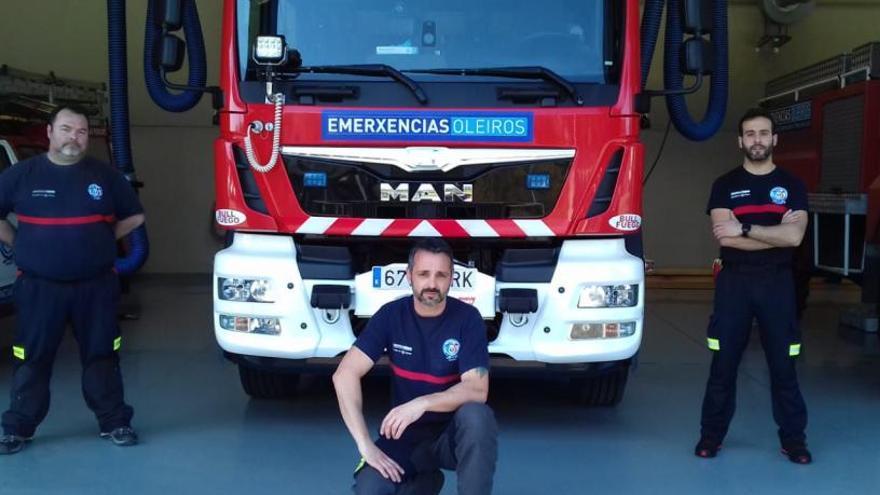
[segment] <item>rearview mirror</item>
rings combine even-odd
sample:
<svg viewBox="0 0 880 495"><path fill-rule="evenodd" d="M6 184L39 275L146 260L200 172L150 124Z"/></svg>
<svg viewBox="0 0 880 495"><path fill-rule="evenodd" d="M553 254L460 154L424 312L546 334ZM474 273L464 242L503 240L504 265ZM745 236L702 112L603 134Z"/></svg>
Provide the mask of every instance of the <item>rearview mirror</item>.
<svg viewBox="0 0 880 495"><path fill-rule="evenodd" d="M166 72L175 72L181 69L184 59L185 41L172 34L167 34L163 36L160 54L160 67Z"/></svg>
<svg viewBox="0 0 880 495"><path fill-rule="evenodd" d="M162 25L167 32L180 30L182 23L181 0L163 0L159 12Z"/></svg>
<svg viewBox="0 0 880 495"><path fill-rule="evenodd" d="M682 64L684 73L690 75L711 75L714 71L714 58L712 48L710 42L702 38L696 37L684 42L682 54L683 59Z"/></svg>
<svg viewBox="0 0 880 495"><path fill-rule="evenodd" d="M709 0L683 0L682 5L685 33L700 36L707 34L711 31L713 26L712 15L712 2Z"/></svg>

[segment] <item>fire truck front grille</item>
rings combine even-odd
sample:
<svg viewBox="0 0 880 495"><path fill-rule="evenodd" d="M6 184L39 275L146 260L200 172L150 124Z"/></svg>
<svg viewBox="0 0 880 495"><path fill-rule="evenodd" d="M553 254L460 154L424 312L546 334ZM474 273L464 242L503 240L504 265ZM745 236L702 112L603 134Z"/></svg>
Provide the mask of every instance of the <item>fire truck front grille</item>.
<svg viewBox="0 0 880 495"><path fill-rule="evenodd" d="M494 164L460 167L447 171L407 172L391 165L346 162L320 158L285 156L284 161L293 189L301 207L312 216L397 219L421 219L440 218L463 219L534 219L546 217L554 208L572 163L571 159L540 160L510 164Z"/></svg>

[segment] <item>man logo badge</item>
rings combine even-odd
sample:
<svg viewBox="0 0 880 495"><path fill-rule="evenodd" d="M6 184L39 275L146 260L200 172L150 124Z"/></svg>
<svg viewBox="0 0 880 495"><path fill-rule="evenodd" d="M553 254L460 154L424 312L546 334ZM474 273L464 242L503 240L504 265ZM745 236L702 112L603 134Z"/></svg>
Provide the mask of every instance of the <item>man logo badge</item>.
<svg viewBox="0 0 880 495"><path fill-rule="evenodd" d="M770 198L773 203L778 205L785 204L788 196L788 192L785 188L781 187L774 187L770 192Z"/></svg>
<svg viewBox="0 0 880 495"><path fill-rule="evenodd" d="M99 200L103 197L103 192L102 188L98 184L92 183L87 188L88 193L93 200Z"/></svg>
<svg viewBox="0 0 880 495"><path fill-rule="evenodd" d="M389 183L380 183L380 201L385 202L397 201L404 202L419 202L423 201L436 202L473 202L473 184L463 184L461 188L454 184L442 184L442 196L438 192L432 183L425 183L419 184L415 192L411 196L409 183L400 183L396 187Z"/></svg>
<svg viewBox="0 0 880 495"><path fill-rule="evenodd" d="M454 339L447 339L442 346L442 350L448 361L453 361L457 359L459 352L460 348L460 344L458 340Z"/></svg>

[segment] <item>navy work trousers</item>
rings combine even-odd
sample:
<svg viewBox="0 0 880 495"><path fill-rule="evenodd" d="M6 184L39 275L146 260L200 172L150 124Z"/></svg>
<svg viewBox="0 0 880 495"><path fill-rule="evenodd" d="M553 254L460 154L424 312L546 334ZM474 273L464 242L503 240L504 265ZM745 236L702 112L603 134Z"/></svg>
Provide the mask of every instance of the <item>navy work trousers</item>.
<svg viewBox="0 0 880 495"><path fill-rule="evenodd" d="M497 457L497 425L491 407L481 403L466 403L457 410L448 426L436 440L425 442L416 449L412 456L412 463L417 471L416 475L408 481L398 484L386 479L376 470L367 464L356 475L354 491L357 495L388 495L397 494L430 495L426 486L432 483L431 473L442 468L456 471L458 483L458 494L463 495L486 495L491 494Z"/></svg>
<svg viewBox="0 0 880 495"><path fill-rule="evenodd" d="M736 398L737 371L751 332L753 319L757 318L761 340L770 374L773 417L778 426L778 435L782 443L804 442L807 419L807 411L797 380L795 365L801 346L800 331L797 322L795 296L791 267L787 265L738 265L726 263L716 279L714 310L708 329L708 346L714 353L702 408L702 435L720 442L725 436L734 413Z"/></svg>
<svg viewBox="0 0 880 495"><path fill-rule="evenodd" d="M14 358L10 408L2 416L2 425L5 433L31 437L48 412L50 400L49 386L54 360L68 322L72 327L74 336L78 343L82 368L82 391L87 405L96 414L101 432L109 432L118 427L129 425L134 411L123 399L123 387L118 355L121 339L117 322L117 306L119 294L119 282L115 273L109 273L89 280L66 282L48 280L24 274L20 275L15 285L15 302L17 314L17 325L13 347Z"/></svg>

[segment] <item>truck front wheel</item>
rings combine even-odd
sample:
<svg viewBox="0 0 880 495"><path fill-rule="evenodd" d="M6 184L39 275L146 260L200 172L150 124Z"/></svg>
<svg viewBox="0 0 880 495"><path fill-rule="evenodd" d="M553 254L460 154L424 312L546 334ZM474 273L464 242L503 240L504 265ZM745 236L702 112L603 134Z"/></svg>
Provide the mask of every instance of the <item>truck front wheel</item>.
<svg viewBox="0 0 880 495"><path fill-rule="evenodd" d="M245 392L253 398L260 399L281 399L291 397L295 395L297 389L299 374L285 374L266 371L261 370L241 364L238 367L241 384Z"/></svg>

